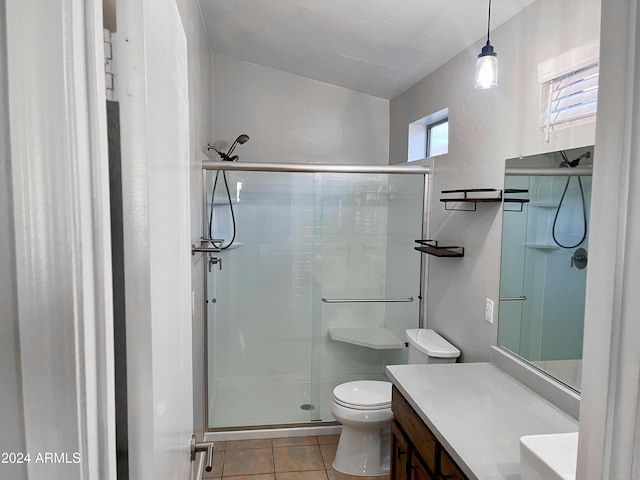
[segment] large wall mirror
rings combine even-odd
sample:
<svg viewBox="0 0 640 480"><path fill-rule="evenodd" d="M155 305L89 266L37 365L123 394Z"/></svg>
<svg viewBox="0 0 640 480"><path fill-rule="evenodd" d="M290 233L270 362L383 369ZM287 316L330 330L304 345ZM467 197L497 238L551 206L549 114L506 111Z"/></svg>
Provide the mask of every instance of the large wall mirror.
<svg viewBox="0 0 640 480"><path fill-rule="evenodd" d="M507 160L505 182L498 338L498 344L539 368L575 390L580 391L586 278L588 265L589 219L591 192L591 169L593 161L593 146Z"/></svg>

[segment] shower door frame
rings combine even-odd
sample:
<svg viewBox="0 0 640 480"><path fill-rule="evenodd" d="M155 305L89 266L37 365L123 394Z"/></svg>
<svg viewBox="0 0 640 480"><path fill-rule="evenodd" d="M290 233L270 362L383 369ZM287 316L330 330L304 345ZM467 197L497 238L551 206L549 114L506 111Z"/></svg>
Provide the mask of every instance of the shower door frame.
<svg viewBox="0 0 640 480"><path fill-rule="evenodd" d="M208 204L207 171L239 171L262 172L307 173L338 173L404 175L423 175L423 199L421 232L424 239L428 231L429 183L431 179L432 168L424 165L359 165L337 164L311 164L240 162L202 161L202 195L203 205L202 232L207 232L208 226ZM338 426L337 422L312 421L301 423L274 424L253 426L219 427L210 428L209 417L209 378L208 325L208 291L209 283L207 267L208 262L203 261L203 335L205 347L203 351L204 395L204 416L205 422L204 429L205 433L238 432L300 428L312 428L316 429L328 426ZM419 326L424 328L424 294L426 287L426 260L424 255L420 255L419 314ZM209 152L203 151L207 156Z"/></svg>

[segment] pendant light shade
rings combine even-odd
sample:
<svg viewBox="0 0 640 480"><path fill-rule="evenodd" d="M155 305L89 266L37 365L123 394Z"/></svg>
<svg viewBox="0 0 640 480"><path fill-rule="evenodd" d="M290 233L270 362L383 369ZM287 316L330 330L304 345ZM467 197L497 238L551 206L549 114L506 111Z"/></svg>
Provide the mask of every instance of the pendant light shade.
<svg viewBox="0 0 640 480"><path fill-rule="evenodd" d="M486 44L482 49L477 59L475 73L475 88L480 89L489 89L497 86L498 70L498 59L493 47L490 43L489 35L490 31L491 0L489 0L488 26L487 29L487 40Z"/></svg>
<svg viewBox="0 0 640 480"><path fill-rule="evenodd" d="M480 89L489 89L497 86L498 70L498 61L497 56L490 44L487 44L479 55L476 63L475 78L475 88Z"/></svg>

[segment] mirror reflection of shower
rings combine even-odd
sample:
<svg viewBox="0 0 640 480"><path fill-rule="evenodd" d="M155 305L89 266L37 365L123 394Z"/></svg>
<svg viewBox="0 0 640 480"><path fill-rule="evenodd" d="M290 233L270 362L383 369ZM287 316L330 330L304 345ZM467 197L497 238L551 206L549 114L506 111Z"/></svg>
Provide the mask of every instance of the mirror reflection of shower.
<svg viewBox="0 0 640 480"><path fill-rule="evenodd" d="M554 241L559 247L567 249L572 249L580 246L586 239L588 230L587 221L587 212L584 189L581 177L579 176L576 177L580 192L582 219L582 234L579 240L574 245L568 245L561 242L556 233L558 218L569 189L571 182L574 177L568 176L559 202L555 214L552 229L552 237ZM559 166L562 168L574 168L578 166L582 159L591 159L591 152L588 151L571 161L569 159L567 155L563 150L559 152L563 159Z"/></svg>
<svg viewBox="0 0 640 480"><path fill-rule="evenodd" d="M217 171L215 175L211 196L211 204L209 213L208 230L208 238L216 238L214 235L214 216L215 194L220 175L221 175L226 193L231 220L232 228L231 240L228 243L221 246L221 250L225 250L231 247L235 243L237 229L232 197L227 178L226 171ZM237 146L246 143L249 139L248 134L241 134L236 138L227 152L223 152L224 143L219 147L214 144L207 145L207 150L213 150L219 155L222 161L227 161L234 162L239 160L239 155L232 155ZM236 188L236 202L239 202L239 195L242 184L237 181Z"/></svg>
<svg viewBox="0 0 640 480"><path fill-rule="evenodd" d="M580 390L585 293L589 236L589 218L592 178L593 146L510 159L506 163L506 167L498 334L498 344L574 389Z"/></svg>

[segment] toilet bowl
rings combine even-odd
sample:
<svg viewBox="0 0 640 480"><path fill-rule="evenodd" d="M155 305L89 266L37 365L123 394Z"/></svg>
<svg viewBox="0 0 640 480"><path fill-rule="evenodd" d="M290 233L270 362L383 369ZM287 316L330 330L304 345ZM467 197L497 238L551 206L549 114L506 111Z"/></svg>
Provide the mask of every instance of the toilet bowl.
<svg viewBox="0 0 640 480"><path fill-rule="evenodd" d="M334 389L331 410L332 414L342 425L342 430L333 465L334 470L351 475L375 476L388 474L389 470L390 440L390 424L393 416L391 410L391 383L383 381L354 381L341 384Z"/></svg>
<svg viewBox="0 0 640 480"><path fill-rule="evenodd" d="M357 476L377 476L388 475L390 468L390 427L393 416L391 410L391 399L392 383L384 381L361 380L344 383L334 387L331 409L332 415L343 425L332 469L342 473ZM405 331L409 347L409 363L454 363L461 352L431 329L413 329Z"/></svg>

